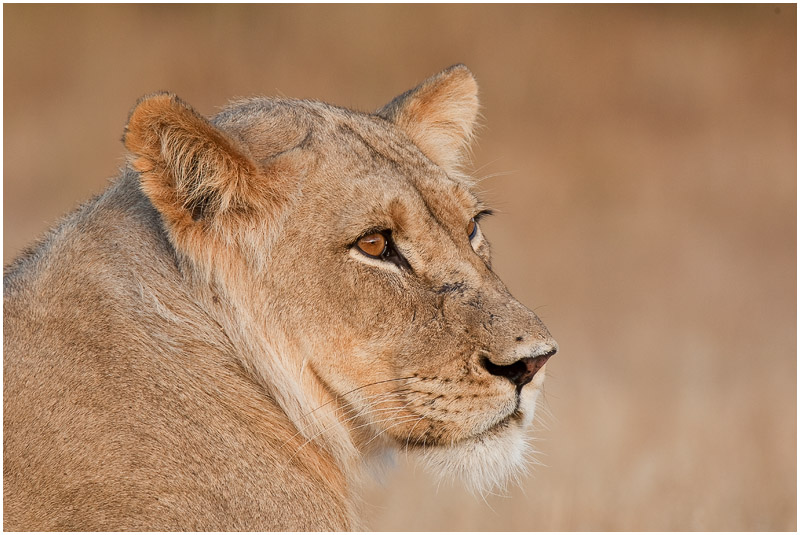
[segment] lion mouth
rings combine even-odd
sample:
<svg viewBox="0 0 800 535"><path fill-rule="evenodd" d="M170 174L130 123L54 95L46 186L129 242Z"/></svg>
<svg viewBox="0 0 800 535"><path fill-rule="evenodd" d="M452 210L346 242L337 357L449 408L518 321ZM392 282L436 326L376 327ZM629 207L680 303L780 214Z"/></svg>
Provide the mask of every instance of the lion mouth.
<svg viewBox="0 0 800 535"><path fill-rule="evenodd" d="M480 442L503 433L515 424L519 424L525 420L526 414L522 406L521 394L517 390L516 397L508 400L504 410L500 409L493 417L464 434L459 438L443 438L448 434L441 429L427 431L416 437L406 436L402 442L407 447L425 449L434 448L438 446L451 446L476 440Z"/></svg>
<svg viewBox="0 0 800 535"><path fill-rule="evenodd" d="M523 414L520 410L519 398L514 410L500 420L489 427L485 430L477 434L476 436L480 436L494 433L502 430L508 427L513 422L522 420Z"/></svg>
<svg viewBox="0 0 800 535"><path fill-rule="evenodd" d="M407 448L412 448L427 449L442 446L451 446L475 440L481 441L501 433L510 427L515 422L523 421L524 415L520 408L519 402L514 409L503 417L482 430L473 433L456 440L442 440L441 437L426 433L419 437L406 437L404 443Z"/></svg>
<svg viewBox="0 0 800 535"><path fill-rule="evenodd" d="M525 417L524 411L522 410L521 389L518 389L515 396L513 409L512 409L504 416L494 423L482 430L474 434L471 438L480 438L494 435L510 427L514 423L519 423L524 421Z"/></svg>

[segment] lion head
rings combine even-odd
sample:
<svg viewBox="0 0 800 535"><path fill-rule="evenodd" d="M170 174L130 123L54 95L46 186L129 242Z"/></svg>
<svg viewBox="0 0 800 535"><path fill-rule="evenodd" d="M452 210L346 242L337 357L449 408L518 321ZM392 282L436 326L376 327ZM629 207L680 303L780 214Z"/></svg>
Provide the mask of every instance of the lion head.
<svg viewBox="0 0 800 535"><path fill-rule="evenodd" d="M209 121L172 94L146 96L132 112L125 137L132 167L140 174L141 188L160 213L182 270L203 306L219 323L241 355L242 363L278 402L310 444L318 444L346 464L376 450L404 448L419 452L440 473L459 475L480 491L501 483L524 463L526 429L532 421L546 362L556 351L556 344L539 318L512 296L491 268L490 248L480 222L491 211L477 198L473 181L461 169L464 152L472 136L478 112L477 85L469 69L458 64L399 96L376 113L362 113L311 101L257 98L234 102Z"/></svg>

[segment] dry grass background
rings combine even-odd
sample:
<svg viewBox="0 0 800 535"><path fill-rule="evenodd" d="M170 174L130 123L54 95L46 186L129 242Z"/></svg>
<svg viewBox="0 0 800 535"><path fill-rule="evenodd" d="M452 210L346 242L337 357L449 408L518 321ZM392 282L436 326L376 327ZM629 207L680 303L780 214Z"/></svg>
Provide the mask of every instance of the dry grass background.
<svg viewBox="0 0 800 535"><path fill-rule="evenodd" d="M485 227L495 249L495 267L514 293L544 319L562 347L548 369L545 423L535 432L541 465L503 497L473 498L457 485L437 486L409 459L366 495L369 527L396 530L796 530L796 6L677 6L322 6L52 6L4 5L4 261L79 202L102 189L122 162L121 132L130 108L141 94L169 88L209 115L231 97L265 93L312 98L371 111L430 74L456 62L465 62L480 79L485 124L474 152L477 176L492 176L482 186L499 212Z"/></svg>

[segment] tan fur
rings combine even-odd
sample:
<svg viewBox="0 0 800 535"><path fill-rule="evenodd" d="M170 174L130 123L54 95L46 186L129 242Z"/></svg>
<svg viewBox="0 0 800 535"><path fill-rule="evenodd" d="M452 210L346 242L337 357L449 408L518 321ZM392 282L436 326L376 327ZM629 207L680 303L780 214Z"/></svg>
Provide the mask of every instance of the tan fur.
<svg viewBox="0 0 800 535"><path fill-rule="evenodd" d="M462 476L479 491L501 483L522 464L525 429L531 420L543 372L518 392L508 379L488 372L487 360L501 366L554 351L556 345L536 316L512 298L490 268L488 243L480 230L471 242L466 233L469 220L484 208L458 170L477 115L477 87L470 71L457 65L428 80L372 115L314 102L263 98L235 102L209 121L173 95L160 93L139 101L124 132L130 163L107 192L81 207L6 269L4 291L4 529L11 530L336 530L360 528L354 490L369 463L403 447L421 454L435 470ZM388 230L406 265L364 256L353 245L363 234Z"/></svg>

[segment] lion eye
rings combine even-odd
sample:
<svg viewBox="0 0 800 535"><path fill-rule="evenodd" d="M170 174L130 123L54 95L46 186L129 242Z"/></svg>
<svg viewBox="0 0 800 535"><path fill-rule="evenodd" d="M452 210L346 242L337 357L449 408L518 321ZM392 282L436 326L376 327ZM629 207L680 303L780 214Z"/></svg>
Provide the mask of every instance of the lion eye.
<svg viewBox="0 0 800 535"><path fill-rule="evenodd" d="M387 241L385 236L380 233L373 233L359 239L356 244L360 251L369 256L379 258L382 256L386 248Z"/></svg>
<svg viewBox="0 0 800 535"><path fill-rule="evenodd" d="M372 232L358 239L351 247L356 247L358 251L368 257L395 264L397 266L404 269L411 270L411 267L404 257L400 254L396 247L392 238L392 231L387 229L382 231Z"/></svg>
<svg viewBox="0 0 800 535"><path fill-rule="evenodd" d="M474 217L469 222L467 228L468 240L473 240L477 233L478 227L477 223Z"/></svg>

